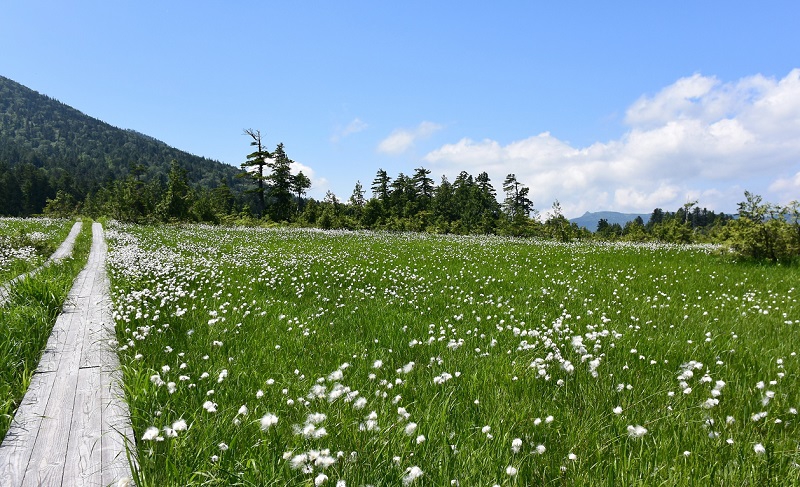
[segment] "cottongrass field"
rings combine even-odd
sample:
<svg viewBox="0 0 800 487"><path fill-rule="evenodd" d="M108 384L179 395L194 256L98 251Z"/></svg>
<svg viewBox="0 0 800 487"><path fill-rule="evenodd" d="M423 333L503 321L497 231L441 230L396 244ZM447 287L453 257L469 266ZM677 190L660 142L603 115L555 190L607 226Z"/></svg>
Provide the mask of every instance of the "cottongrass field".
<svg viewBox="0 0 800 487"><path fill-rule="evenodd" d="M66 219L36 218L0 218L0 285L18 276L35 268L46 260L56 249L67 236L72 226L73 221Z"/></svg>
<svg viewBox="0 0 800 487"><path fill-rule="evenodd" d="M30 382L52 329L75 278L86 263L91 243L91 221L84 221L82 229L76 240L72 256L45 267L41 271L11 285L6 299L0 306L0 438L5 436L17 408ZM66 219L55 220L45 218L25 219L1 218L0 223L0 286L19 275L35 269L45 261L66 237L74 222Z"/></svg>
<svg viewBox="0 0 800 487"><path fill-rule="evenodd" d="M112 224L107 232L112 295L125 388L136 438L137 485L328 485L332 486L431 485L800 485L798 356L800 319L798 268L735 263L715 255L712 248L653 245L562 244L500 238L274 229L230 229L201 226L147 227Z"/></svg>

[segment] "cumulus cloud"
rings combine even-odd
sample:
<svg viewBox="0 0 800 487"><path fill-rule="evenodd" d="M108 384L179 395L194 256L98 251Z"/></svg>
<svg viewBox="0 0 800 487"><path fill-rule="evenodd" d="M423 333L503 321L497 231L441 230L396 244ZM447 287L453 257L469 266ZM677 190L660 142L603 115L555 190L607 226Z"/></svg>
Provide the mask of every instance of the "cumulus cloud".
<svg viewBox="0 0 800 487"><path fill-rule="evenodd" d="M290 170L292 174L297 174L302 171L304 175L313 180L315 173L311 167L295 161L291 161Z"/></svg>
<svg viewBox="0 0 800 487"><path fill-rule="evenodd" d="M338 129L335 134L331 138L331 142L337 142L343 138L347 137L353 134L364 131L368 128L368 124L364 122L358 118L352 119L352 121L342 128Z"/></svg>
<svg viewBox="0 0 800 487"><path fill-rule="evenodd" d="M451 175L463 169L471 172L487 171L498 186L507 173L515 173L518 179L530 187L537 208L547 208L554 199L559 199L566 213L576 216L588 210L647 212L657 207L673 210L685 202L700 198L700 204L721 211L732 211L742 198L742 191L755 181L769 180L773 182L764 198L775 202L800 188L800 130L800 69L796 69L780 80L755 75L728 83L697 74L677 81L654 95L642 96L628 108L625 119L629 129L620 139L583 147L574 147L546 132L504 145L489 139L475 141L467 138L442 146L426 155L424 160Z"/></svg>
<svg viewBox="0 0 800 487"><path fill-rule="evenodd" d="M772 183L769 188L770 191L782 196L784 201L795 200L800 200L800 171L791 177L779 178Z"/></svg>
<svg viewBox="0 0 800 487"><path fill-rule="evenodd" d="M423 121L415 129L397 129L379 143L377 150L383 153L396 155L407 151L414 145L415 141L427 138L436 132L442 129L442 125L427 121Z"/></svg>

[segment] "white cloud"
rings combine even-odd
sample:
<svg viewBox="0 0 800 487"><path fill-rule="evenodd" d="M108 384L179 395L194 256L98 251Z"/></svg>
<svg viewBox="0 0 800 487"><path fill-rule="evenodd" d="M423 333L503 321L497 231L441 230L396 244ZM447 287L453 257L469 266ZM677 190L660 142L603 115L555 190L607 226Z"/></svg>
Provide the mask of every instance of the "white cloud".
<svg viewBox="0 0 800 487"><path fill-rule="evenodd" d="M783 203L793 200L800 200L800 171L793 176L794 177L780 178L776 179L769 187L769 191L770 191L782 196Z"/></svg>
<svg viewBox="0 0 800 487"><path fill-rule="evenodd" d="M772 201L800 192L800 176L775 180L779 174L793 174L800 169L800 69L796 69L778 81L757 74L728 84L697 74L677 81L653 96L642 96L628 108L626 118L630 130L620 139L581 148L572 146L546 132L504 145L492 140L474 141L466 138L427 153L425 160L447 173L488 171L498 191L505 174L515 173L520 181L530 186L536 208L545 209L558 198L567 215L577 216L585 211L607 210L647 212L658 206L672 211L687 201L699 198L701 206L732 212L744 189L775 179L764 199Z"/></svg>
<svg viewBox="0 0 800 487"><path fill-rule="evenodd" d="M294 174L301 172L311 180L311 187L306 196L320 200L324 197L325 193L329 188L329 181L323 177L317 177L315 170L311 167L293 160L290 166L291 173Z"/></svg>
<svg viewBox="0 0 800 487"><path fill-rule="evenodd" d="M356 133L361 132L367 129L369 125L358 118L354 118L349 124L342 128L337 130L335 134L331 137L331 141L335 143L344 138L348 136Z"/></svg>
<svg viewBox="0 0 800 487"><path fill-rule="evenodd" d="M295 161L292 161L290 165L290 170L292 174L297 174L302 171L304 175L313 180L315 173L311 167Z"/></svg>
<svg viewBox="0 0 800 487"><path fill-rule="evenodd" d="M417 140L428 138L434 133L442 129L442 125L427 121L423 121L415 129L397 129L379 143L377 150L384 153L391 154L400 154L410 149Z"/></svg>

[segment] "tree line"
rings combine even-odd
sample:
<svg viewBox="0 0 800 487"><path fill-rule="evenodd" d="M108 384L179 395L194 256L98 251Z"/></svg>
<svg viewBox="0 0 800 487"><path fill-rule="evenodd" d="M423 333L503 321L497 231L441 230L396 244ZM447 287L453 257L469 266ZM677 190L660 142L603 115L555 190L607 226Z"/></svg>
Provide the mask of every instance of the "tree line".
<svg viewBox="0 0 800 487"><path fill-rule="evenodd" d="M656 207L646 223L641 217L622 225L600 219L594 232L578 226L564 216L559 201L554 201L545 218L533 205L530 188L512 174L506 175L498 192L486 171L474 176L463 170L451 181L444 175L435 183L428 168L418 167L408 175L402 172L393 177L383 169L378 169L368 188L357 181L349 198L343 202L329 190L321 201L306 197L312 181L301 172L292 174L292 162L281 142L272 150L267 149L258 130L244 130L252 148L235 179L239 185L234 188L224 176L212 188L192 181L188 170L174 159L165 178L146 179L147 167L132 164L126 177L112 180L78 200L72 192L62 189L33 203L14 194L36 194L37 185L48 187L45 178L37 179L35 168L22 164L4 172L0 163L0 185L13 190L0 194L30 210L41 204L41 213L56 216L83 214L97 218L104 216L128 222L199 222L234 225L265 225L278 224L329 229L407 231L446 234L494 234L508 236L553 239L565 242L579 240L688 243L720 243L738 255L757 260L788 261L800 257L800 206L796 201L784 206L764 202L760 196L745 192L745 200L739 204L737 215L717 213L690 202L672 212ZM62 172L60 186L69 187L71 175ZM18 185L21 172L25 183Z"/></svg>

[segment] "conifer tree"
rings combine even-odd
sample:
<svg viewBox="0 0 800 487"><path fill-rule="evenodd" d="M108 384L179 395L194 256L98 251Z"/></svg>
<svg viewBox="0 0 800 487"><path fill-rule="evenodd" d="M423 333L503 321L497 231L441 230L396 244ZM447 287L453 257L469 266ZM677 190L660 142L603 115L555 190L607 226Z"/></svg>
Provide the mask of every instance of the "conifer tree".
<svg viewBox="0 0 800 487"><path fill-rule="evenodd" d="M272 156L263 146L260 130L245 129L243 133L251 138L250 146L255 147L255 151L249 154L246 161L240 165L244 171L243 176L252 180L258 187L254 190L248 192L256 192L259 207L257 210L258 217L262 216L265 209L265 184L264 168L268 163Z"/></svg>

